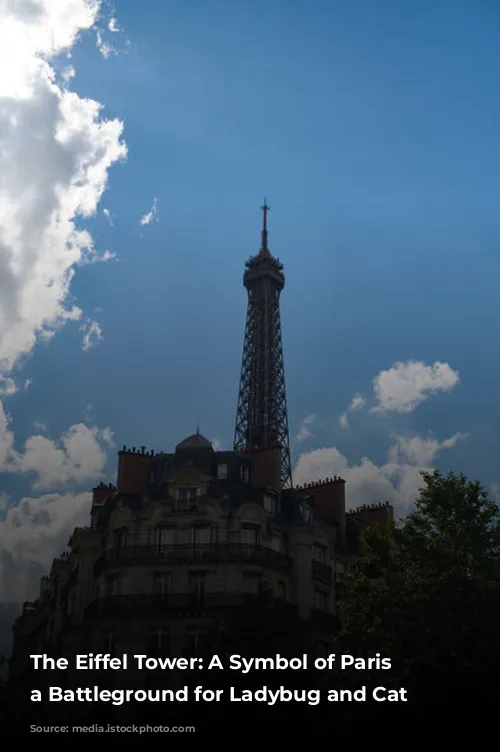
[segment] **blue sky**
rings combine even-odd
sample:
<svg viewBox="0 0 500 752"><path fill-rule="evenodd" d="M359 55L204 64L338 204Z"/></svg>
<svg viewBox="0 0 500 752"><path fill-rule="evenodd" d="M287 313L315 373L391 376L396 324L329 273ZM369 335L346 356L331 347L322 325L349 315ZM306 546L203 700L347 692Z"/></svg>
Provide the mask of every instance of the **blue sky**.
<svg viewBox="0 0 500 752"><path fill-rule="evenodd" d="M286 266L282 308L289 414L297 480L341 472L347 479L349 504L390 500L404 513L416 491L421 467L459 470L488 486L500 483L497 384L499 379L497 281L500 272L499 245L500 8L495 1L357 0L286 2L200 0L138 3L122 0L93 12L91 0L34 0L41 16L22 8L9 19L18 34L36 29L26 46L10 44L8 64L28 87L24 95L0 77L0 100L7 104L0 118L0 174L0 293L0 370L5 384L0 439L1 540L10 542L2 570L4 598L30 586L32 566L45 565L64 543L70 528L87 517L88 491L99 479L114 480L117 448L123 444L167 450L196 429L228 448L233 435L246 302L242 281L244 261L259 248L262 197L270 202L270 247ZM360 408L349 412L347 425L338 421L356 394ZM68 221L91 234L93 246L69 229ZM100 114L81 104L88 98L103 105ZM8 588L4 580L15 564L18 579ZM92 321L94 336L88 349L81 348ZM57 12L65 3L73 6L70 20ZM51 84L41 58L57 73ZM67 135L53 139L62 121ZM155 205L150 223L139 222ZM40 332L56 330L48 343ZM81 311L65 320L72 305Z"/></svg>

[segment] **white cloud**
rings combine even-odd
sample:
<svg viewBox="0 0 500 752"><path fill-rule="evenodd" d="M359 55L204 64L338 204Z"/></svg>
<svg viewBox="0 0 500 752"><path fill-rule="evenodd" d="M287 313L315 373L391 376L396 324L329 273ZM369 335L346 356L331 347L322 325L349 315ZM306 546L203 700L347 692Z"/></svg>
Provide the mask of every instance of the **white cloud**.
<svg viewBox="0 0 500 752"><path fill-rule="evenodd" d="M47 430L47 426L44 424L40 422L35 420L33 424L34 429L40 433L45 433Z"/></svg>
<svg viewBox="0 0 500 752"><path fill-rule="evenodd" d="M96 30L96 45L99 51L104 58L107 59L112 56L118 55L117 49L111 45L108 41L104 39L103 34L101 30Z"/></svg>
<svg viewBox="0 0 500 752"><path fill-rule="evenodd" d="M422 486L421 471L432 469L432 464L443 449L451 448L459 440L466 438L466 434L456 434L442 443L430 438L412 437L408 439L397 437L395 445L391 447L388 453L388 461L379 467L368 458L363 458L358 465L350 465L346 457L335 447L318 449L300 456L294 471L294 483L299 484L320 480L339 474L346 482L346 494L347 508L351 509L363 504L369 504L389 501L394 507L397 517L406 514L410 509Z"/></svg>
<svg viewBox="0 0 500 752"><path fill-rule="evenodd" d="M96 320L92 320L83 325L80 330L84 333L82 341L82 350L87 351L96 347L99 343L103 341L103 331L101 325Z"/></svg>
<svg viewBox="0 0 500 752"><path fill-rule="evenodd" d="M108 222L111 227L114 227L114 223L113 218L109 210L110 209L105 208L102 210L102 214L104 215Z"/></svg>
<svg viewBox="0 0 500 752"><path fill-rule="evenodd" d="M405 463L422 467L428 467L440 453L444 449L450 449L459 441L465 440L469 437L468 433L457 432L448 439L441 442L430 436L426 438L417 435L409 436L395 436L396 444L393 445L389 451L389 458L392 463Z"/></svg>
<svg viewBox="0 0 500 752"><path fill-rule="evenodd" d="M140 218L139 223L142 226L146 226L152 223L153 221L158 222L157 213L157 198L154 198L152 206L150 210Z"/></svg>
<svg viewBox="0 0 500 752"><path fill-rule="evenodd" d="M98 50L105 59L108 59L112 56L116 56L128 52L131 46L130 40L124 39L123 30L119 25L115 16L111 14L105 28L96 28L96 45ZM116 36L112 44L106 37L109 32L114 35L120 35L122 38L122 42L120 50L115 47Z"/></svg>
<svg viewBox="0 0 500 752"><path fill-rule="evenodd" d="M302 442L314 437L314 435L311 430L316 418L316 414L311 414L304 419L301 425L298 433L296 437L296 442Z"/></svg>
<svg viewBox="0 0 500 752"><path fill-rule="evenodd" d="M459 373L451 368L449 364L437 361L430 367L419 361L397 362L389 369L380 372L373 382L374 391L378 404L372 408L372 412L384 412L393 411L403 413L411 412L420 404L435 393L450 391L459 383Z"/></svg>
<svg viewBox="0 0 500 752"><path fill-rule="evenodd" d="M12 378L3 376L0 373L0 396L11 396L17 392L17 386L15 382Z"/></svg>
<svg viewBox="0 0 500 752"><path fill-rule="evenodd" d="M23 498L17 503L4 494L0 495L0 600L17 602L36 595L39 577L46 573L53 557L65 548L70 534L75 526L87 523L90 509L90 493L48 493L37 498ZM35 473L34 489L52 489L72 483L85 483L100 479L107 458L106 449L115 444L110 428L101 429L80 424L71 426L58 441L52 441L39 434L27 438L22 451L18 452L14 446L14 435L10 428L10 422L0 400L0 472L23 473ZM46 430L45 426L37 423L36 430Z"/></svg>
<svg viewBox="0 0 500 752"><path fill-rule="evenodd" d="M352 400L345 412L341 415L339 420L340 424L343 428L348 428L348 413L361 409L366 403L366 399L362 394L357 394Z"/></svg>
<svg viewBox="0 0 500 752"><path fill-rule="evenodd" d="M80 33L93 27L101 4L92 0L30 0L30 2L0 2L0 371L7 375L23 355L30 353L38 338L46 342L67 320L77 320L82 312L76 307L68 307L69 293L75 266L97 256L90 234L76 225L77 220L94 215L107 183L109 167L126 156L126 147L121 139L123 127L121 121L101 119L99 103L73 93L56 74L52 61L63 52L70 53Z"/></svg>
<svg viewBox="0 0 500 752"><path fill-rule="evenodd" d="M40 434L31 436L25 442L22 451L17 451L15 447L15 437L10 425L10 419L0 400L0 472L15 473L35 473L34 489L53 489L65 486L71 482L81 483L100 478L107 459L106 447L113 446L113 434L109 428L101 429L95 426L88 426L82 423L71 426L58 441L51 440Z"/></svg>
<svg viewBox="0 0 500 752"><path fill-rule="evenodd" d="M0 495L0 602L16 602L37 596L39 578L48 572L53 558L66 548L69 537L75 526L88 524L91 496L87 491L80 493L47 493L38 497L25 497L15 504L6 494ZM34 472L36 479L34 488L51 489L73 483L86 483L100 479L107 458L106 449L114 445L114 436L109 428L101 429L80 424L71 426L59 441L52 441L40 435L32 436L26 441L22 453L14 450L14 437L9 428L9 422L0 402L0 472ZM46 430L45 426L38 424L37 430Z"/></svg>
<svg viewBox="0 0 500 752"><path fill-rule="evenodd" d="M77 265L92 264L106 262L112 260L117 260L118 257L115 253L108 250L106 250L102 253L95 253L89 258L87 258Z"/></svg>
<svg viewBox="0 0 500 752"><path fill-rule="evenodd" d="M51 489L67 485L69 482L83 483L90 479L100 478L107 459L107 455L102 445L108 443L100 430L96 427L90 428L82 423L70 427L57 443L41 435L30 437L25 443L24 451L19 459L18 466L20 471L36 473L37 480L33 486L34 489Z"/></svg>
<svg viewBox="0 0 500 752"><path fill-rule="evenodd" d="M100 0L28 0L16 2L0 1L0 391L3 396L14 394L13 367L41 341L49 341L60 327L81 317L81 311L68 303L74 272L79 265L112 259L112 253L97 254L91 235L77 223L94 215L107 184L109 167L126 156L122 122L101 118L101 104L70 91L69 84L76 71L66 64L55 70L62 53L68 60L81 32L93 29L101 7ZM22 498L18 505L4 494L0 499L0 599L14 601L32 595L37 576L45 572L55 554L64 548L74 526L88 521L90 494L47 494L36 498ZM38 434L28 438L18 452L11 423L0 399L0 472L34 474L36 488L51 489L71 483L84 483L101 478L107 448L113 444L111 429L81 424L71 426L57 442ZM47 429L40 424L34 427L40 432ZM94 325L93 334L101 335ZM110 32L118 26L109 24Z"/></svg>
<svg viewBox="0 0 500 752"><path fill-rule="evenodd" d="M71 493L63 494L51 493L34 498L28 497L22 498L17 506L4 505L4 512L0 514L0 601L18 603L24 600L38 596L39 579L49 571L52 559L66 549L69 537L75 526L88 524L91 499L90 492L75 494Z"/></svg>
<svg viewBox="0 0 500 752"><path fill-rule="evenodd" d="M11 498L8 494L2 493L0 495L0 515L6 512L10 505Z"/></svg>
<svg viewBox="0 0 500 752"><path fill-rule="evenodd" d="M73 66L67 66L69 67L63 69L60 71L60 75L62 79L65 83L68 83L71 79L75 77L76 73L76 72Z"/></svg>

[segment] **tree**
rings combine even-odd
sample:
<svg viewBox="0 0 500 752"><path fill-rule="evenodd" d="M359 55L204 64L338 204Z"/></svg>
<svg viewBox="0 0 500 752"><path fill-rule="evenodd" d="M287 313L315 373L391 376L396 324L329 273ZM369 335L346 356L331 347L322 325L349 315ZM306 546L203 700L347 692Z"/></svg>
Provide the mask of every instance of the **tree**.
<svg viewBox="0 0 500 752"><path fill-rule="evenodd" d="M409 702L404 707L407 717L413 713L422 721L421 711L425 709L426 717L435 710L438 721L447 707L453 708L453 723L473 723L475 734L483 728L484 720L474 714L474 706L487 707L497 682L500 663L500 510L498 504L490 500L481 485L453 472L445 476L436 471L423 474L424 486L415 504L414 511L387 533L377 529L368 530L364 540L363 555L353 573L347 578L345 599L342 604L341 652L362 656L378 653L391 659L393 668L390 672L366 672L367 682L375 681L381 686L406 687ZM440 722L444 733L449 733L449 722ZM380 719L380 706L375 710Z"/></svg>

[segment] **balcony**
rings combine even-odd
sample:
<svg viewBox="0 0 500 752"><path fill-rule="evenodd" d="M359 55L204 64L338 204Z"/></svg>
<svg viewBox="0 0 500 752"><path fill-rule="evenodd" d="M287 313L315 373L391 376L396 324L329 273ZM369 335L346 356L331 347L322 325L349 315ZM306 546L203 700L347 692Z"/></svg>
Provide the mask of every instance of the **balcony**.
<svg viewBox="0 0 500 752"><path fill-rule="evenodd" d="M336 615L318 608L312 608L310 614L311 622L329 631L337 631L340 627L340 620Z"/></svg>
<svg viewBox="0 0 500 752"><path fill-rule="evenodd" d="M71 573L69 578L63 587L61 591L61 600L64 602L68 600L71 591L76 585L78 581L78 570L76 567Z"/></svg>
<svg viewBox="0 0 500 752"><path fill-rule="evenodd" d="M126 565L169 563L185 563L218 562L222 561L252 564L268 567L287 574L292 570L293 564L291 557L264 546L255 546L236 543L222 544L195 544L135 546L129 546L119 549L110 549L95 563L95 575L97 576L107 568Z"/></svg>
<svg viewBox="0 0 500 752"><path fill-rule="evenodd" d="M333 570L331 566L319 561L313 559L311 563L312 565L312 576L325 582L331 583L333 580Z"/></svg>
<svg viewBox="0 0 500 752"><path fill-rule="evenodd" d="M240 608L256 597L245 593L229 593L225 592L199 593L183 592L185 593L114 595L100 598L90 603L85 612L85 619L104 616L143 615L174 615L180 613L184 614L209 612L227 609Z"/></svg>
<svg viewBox="0 0 500 752"><path fill-rule="evenodd" d="M344 573L336 572L335 577L335 593L338 602L344 597L345 593L345 589L346 583Z"/></svg>

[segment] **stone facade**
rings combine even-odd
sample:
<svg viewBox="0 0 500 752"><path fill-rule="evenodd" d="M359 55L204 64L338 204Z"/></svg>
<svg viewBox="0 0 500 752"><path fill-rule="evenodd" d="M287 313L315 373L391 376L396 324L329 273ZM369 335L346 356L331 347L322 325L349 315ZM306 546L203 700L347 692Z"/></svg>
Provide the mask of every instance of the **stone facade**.
<svg viewBox="0 0 500 752"><path fill-rule="evenodd" d="M11 673L19 687L33 679L29 655L45 653L58 658L83 653L195 655L214 626L262 590L270 590L308 625L312 650L328 652L337 628L342 576L356 552L349 540L349 529L362 527L364 521L389 522L393 510L387 505L363 508L347 514L345 510L345 482L337 477L294 489L280 490L276 483L280 457L275 448L240 452L216 452L207 440L197 434L178 445L175 452L167 455L125 448L119 453L117 485L101 485L94 489L89 527L74 529L67 552L54 560L49 575L42 579L39 600L24 605L22 614L15 624Z"/></svg>

